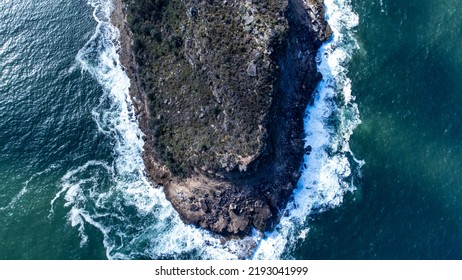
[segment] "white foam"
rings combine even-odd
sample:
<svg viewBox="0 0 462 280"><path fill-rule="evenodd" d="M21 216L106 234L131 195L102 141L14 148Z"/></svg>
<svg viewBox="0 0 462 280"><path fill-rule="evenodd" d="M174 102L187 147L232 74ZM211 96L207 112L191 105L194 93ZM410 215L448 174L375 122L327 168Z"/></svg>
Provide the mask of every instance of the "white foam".
<svg viewBox="0 0 462 280"><path fill-rule="evenodd" d="M13 207L20 199L28 190L27 186L27 182L26 182L19 192L15 194L8 204L6 206L0 207L0 211L4 211Z"/></svg>
<svg viewBox="0 0 462 280"><path fill-rule="evenodd" d="M332 41L321 48L317 59L325 80L319 85L314 105L307 110L305 130L307 131L306 144L312 146L312 155L304 157L306 166L293 200L288 204L289 216L282 218L280 226L263 240L257 232L242 240L223 241L220 237L203 230L184 224L165 197L162 189L152 187L144 175L142 134L135 119L128 91L130 82L120 65L116 43L118 32L109 19L113 6L109 0L91 0L87 3L94 8L93 14L97 24L96 31L75 58L82 69L89 73L99 82L103 90L99 103L92 111L98 131L114 142L114 162L107 162L95 159L68 171L61 181L61 188L51 202L52 210L62 198L64 207L69 208L68 217L70 224L78 229L83 247L89 239L87 226L94 227L102 233L107 256L112 259L163 258L236 259L251 256L254 245L259 244L253 258L278 258L300 238L305 238L309 231L305 222L307 216L315 209L325 209L341 204L344 193L354 188L347 180L351 178L350 155L348 140L359 119L344 65L348 61L355 46L349 30L357 24L357 16L352 12L348 1L326 0L327 12L331 26L335 35ZM340 95L345 98L341 105L337 104L335 97ZM334 126L331 121L337 122Z"/></svg>
<svg viewBox="0 0 462 280"><path fill-rule="evenodd" d="M113 7L109 0L92 0L87 3L94 8L93 14L97 24L96 31L75 58L82 69L92 75L104 89L98 105L92 111L98 131L113 140L115 159L113 163L93 159L81 166L71 169L62 177L60 189L51 202L51 215L58 200L64 198L64 206L70 209L67 216L71 226L77 227L81 238L81 246L85 246L89 238L86 228L89 224L98 229L102 234L107 257L113 259L150 258L193 258L216 259L238 259L255 241L250 237L240 241L228 241L223 243L220 237L200 229L184 224L165 197L162 189L152 187L144 175L144 166L142 156L143 147L142 134L134 117L128 90L130 82L120 65L117 52L118 46L114 44L118 37L118 30L110 24L109 18Z"/></svg>
<svg viewBox="0 0 462 280"><path fill-rule="evenodd" d="M61 162L59 162L55 164L52 164L49 166L44 170L33 174L27 181L23 183L23 186L19 192L15 194L8 204L4 207L0 207L0 211L4 211L13 208L29 190L29 186L30 182L40 176L60 167Z"/></svg>
<svg viewBox="0 0 462 280"><path fill-rule="evenodd" d="M383 13L385 13L385 10L383 0L380 0L379 2L382 14Z"/></svg>
<svg viewBox="0 0 462 280"><path fill-rule="evenodd" d="M282 218L279 226L264 239L260 243L253 257L255 259L277 259L282 257L297 244L297 239L305 239L309 231L306 218L315 211L323 211L341 204L345 193L354 190L352 171L352 164L359 168L363 163L355 159L348 145L349 139L354 129L360 122L357 105L353 103L354 99L351 88L351 82L347 76L346 65L350 59L353 51L358 47L352 35L352 30L358 23L358 16L351 10L350 0L325 0L326 12L326 17L333 32L333 38L322 46L317 55L318 70L322 74L323 78L317 88L313 105L307 108L305 122L305 146L311 146L312 150L309 156L305 154L303 172L292 200L287 207L288 215Z"/></svg>

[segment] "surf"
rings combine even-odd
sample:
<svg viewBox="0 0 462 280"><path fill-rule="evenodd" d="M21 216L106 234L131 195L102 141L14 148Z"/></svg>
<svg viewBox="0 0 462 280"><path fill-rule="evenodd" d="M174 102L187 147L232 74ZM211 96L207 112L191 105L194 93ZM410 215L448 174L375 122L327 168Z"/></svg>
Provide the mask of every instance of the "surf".
<svg viewBox="0 0 462 280"><path fill-rule="evenodd" d="M305 156L302 176L291 201L283 212L287 213L273 232L265 233L266 237L255 231L249 236L239 240L228 240L209 232L183 223L165 196L162 189L152 185L145 174L143 159L143 134L139 128L129 94L130 81L119 60L118 30L112 25L110 17L114 7L110 0L89 0L88 4L93 10L93 17L97 25L94 33L76 56L77 65L83 73L88 73L103 89L98 103L92 110L96 131L108 138L113 145L113 155L111 160L94 159L80 166L72 168L61 178L60 189L50 203L50 216L57 203L62 203L67 210L67 222L79 232L81 247L87 246L91 227L102 233L107 259L238 259L242 258L273 259L284 257L284 252L289 252L297 240L305 236L310 229L305 219L315 211L321 211L341 205L344 193L354 190L352 166L361 164L349 149L348 141L355 127L360 123L358 110L351 92L351 83L347 76L346 64L356 46L351 30L357 23L357 18L347 0L325 1L328 20L334 32L333 38L320 49L317 57L319 70L324 77L317 89L313 105L307 108L305 121L306 145L312 147L311 154Z"/></svg>
<svg viewBox="0 0 462 280"><path fill-rule="evenodd" d="M205 231L183 223L174 209L165 197L162 188L156 188L146 178L142 156L143 150L142 133L138 126L129 94L130 82L119 60L118 30L112 25L110 18L113 8L112 2L107 0L91 0L87 3L93 8L93 17L97 24L94 33L77 55L76 60L80 69L88 74L100 84L102 91L99 102L91 112L98 132L109 138L114 146L113 160L107 161L96 159L71 169L61 178L60 189L50 203L50 216L57 203L63 202L68 211L67 218L70 225L78 230L81 239L80 246L87 246L89 227L96 228L103 236L107 259L183 258L232 259L238 258L247 245L247 241L239 242L229 241L223 242L222 238Z"/></svg>
<svg viewBox="0 0 462 280"><path fill-rule="evenodd" d="M305 146L310 152L304 156L304 162L302 168L302 174L295 191L286 209L280 212L285 213L274 231L267 233L267 237L261 241L253 257L255 259L277 259L288 256L296 244L306 238L309 233L309 224L307 218L312 214L321 212L342 205L344 195L355 190L354 179L360 176L360 169L364 162L356 159L349 147L349 140L355 128L361 123L357 104L354 103L354 98L352 94L351 81L347 76L348 70L347 65L353 53L358 48L352 29L359 24L359 19L352 9L350 1L346 0L324 0L326 12L326 18L333 32L332 38L320 47L316 59L318 70L322 75L322 79L315 91L313 104L308 106L304 120Z"/></svg>

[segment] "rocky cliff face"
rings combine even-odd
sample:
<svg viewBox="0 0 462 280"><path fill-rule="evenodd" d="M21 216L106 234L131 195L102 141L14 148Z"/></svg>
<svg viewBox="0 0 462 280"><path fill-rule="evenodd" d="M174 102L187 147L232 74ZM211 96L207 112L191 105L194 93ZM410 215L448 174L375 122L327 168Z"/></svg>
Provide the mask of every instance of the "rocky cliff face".
<svg viewBox="0 0 462 280"><path fill-rule="evenodd" d="M145 135L145 161L148 173L155 185L164 186L168 198L185 222L192 223L221 234L239 234L247 232L252 226L260 230L267 230L277 221L298 180L303 154L303 114L319 79L314 60L318 47L331 35L324 19L322 0L225 0L221 1L189 0L117 0L113 19L121 32L121 59L132 81L131 93L139 114L140 125Z"/></svg>

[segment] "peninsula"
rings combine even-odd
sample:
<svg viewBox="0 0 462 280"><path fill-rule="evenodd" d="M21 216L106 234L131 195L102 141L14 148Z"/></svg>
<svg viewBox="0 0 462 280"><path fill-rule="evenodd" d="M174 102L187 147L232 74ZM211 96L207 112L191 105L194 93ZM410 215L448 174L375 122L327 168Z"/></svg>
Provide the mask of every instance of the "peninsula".
<svg viewBox="0 0 462 280"><path fill-rule="evenodd" d="M279 219L298 181L304 153L310 153L310 147L304 147L303 119L305 110L320 79L316 68L315 57L318 49L332 34L325 20L323 0L114 0L115 5L112 20L120 32L120 58L131 81L130 93L142 131L145 135L144 158L147 173L154 185L163 187L167 197L184 221L224 235L243 235L253 228L263 231L271 229Z"/></svg>

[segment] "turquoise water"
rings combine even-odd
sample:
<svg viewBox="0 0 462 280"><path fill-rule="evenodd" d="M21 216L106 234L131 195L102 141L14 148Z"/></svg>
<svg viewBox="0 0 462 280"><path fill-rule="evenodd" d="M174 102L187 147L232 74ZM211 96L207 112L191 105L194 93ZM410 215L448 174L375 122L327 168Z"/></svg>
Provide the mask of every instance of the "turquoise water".
<svg viewBox="0 0 462 280"><path fill-rule="evenodd" d="M453 0L431 1L411 1L383 0L364 1L326 0L329 21L336 35L318 54L318 61L325 80L319 85L314 105L307 108L306 127L307 135L306 144L313 147L312 155L306 157L303 175L293 199L288 207L289 214L265 240L255 234L241 241L222 242L219 237L182 223L160 189L154 189L145 178L141 155L142 138L128 98L129 82L118 61L116 40L117 32L109 22L110 0L77 1L73 0L2 0L0 8L0 259L177 259L262 258L367 259L438 259L461 258L462 228L460 199L462 195L461 156L461 96L462 52L459 47L462 42L460 18L462 2Z"/></svg>
<svg viewBox="0 0 462 280"><path fill-rule="evenodd" d="M460 19L462 11L462 2L455 0L433 1L398 1L392 0L374 1L358 1L353 1L354 10L360 15L360 22L355 35L361 48L355 55L349 66L349 73L360 110L362 123L355 131L350 142L351 148L357 156L366 161L358 189L340 208L315 217L310 237L298 247L295 255L300 258L343 259L462 259L462 144L461 140L462 132L462 51L462 25Z"/></svg>
<svg viewBox="0 0 462 280"><path fill-rule="evenodd" d="M40 258L47 259L76 257L83 253L90 258L104 257L99 236L95 236L92 241L93 246L80 250L78 233L65 222L63 209L57 209L53 219L49 219L50 202L58 188L57 183L67 168L85 161L89 156L87 151L92 151L91 157L109 157L112 151L99 143L107 142L95 132L95 125L91 117L91 104L97 102L100 89L90 80L89 76L77 71L68 71L75 63L75 55L88 38L94 25L91 18L91 9L77 1L1 1L0 6L0 67L1 71L0 84L0 176L1 180L0 211L0 257L8 259L21 259Z"/></svg>

